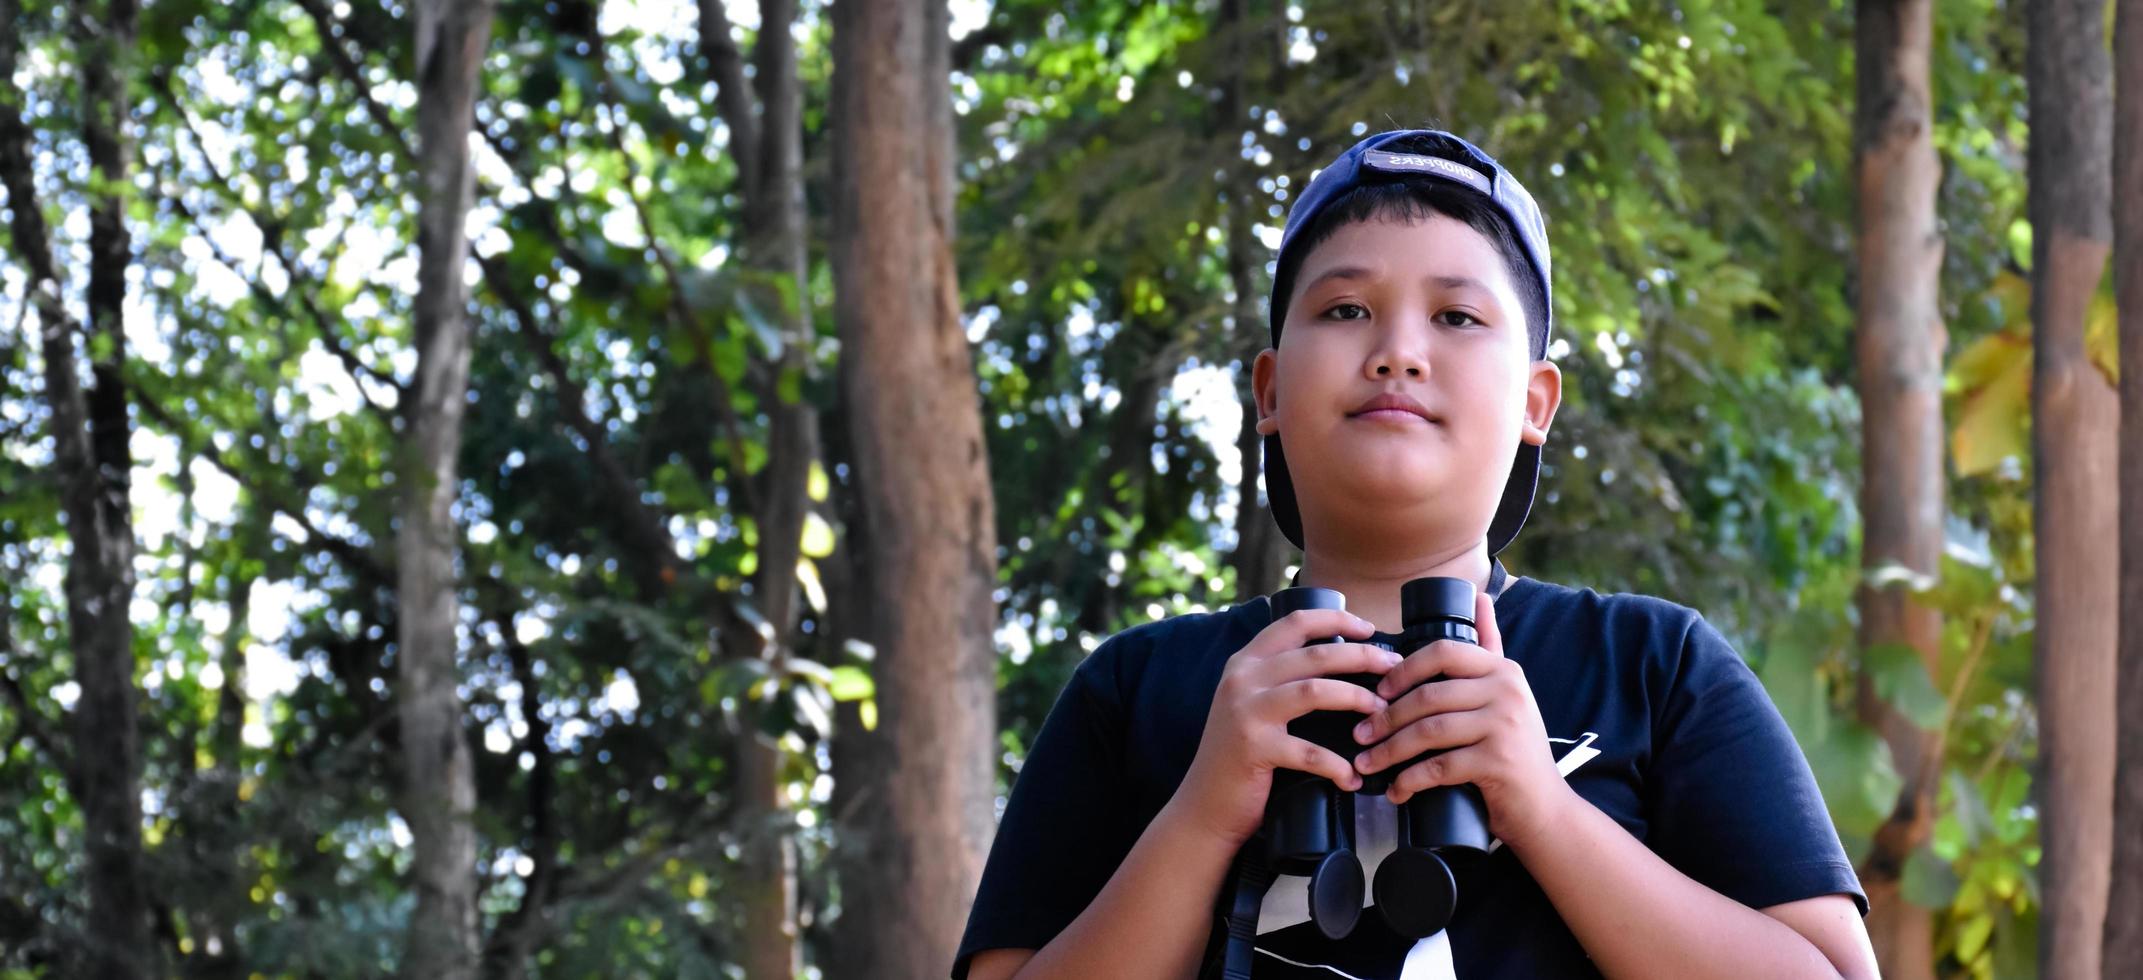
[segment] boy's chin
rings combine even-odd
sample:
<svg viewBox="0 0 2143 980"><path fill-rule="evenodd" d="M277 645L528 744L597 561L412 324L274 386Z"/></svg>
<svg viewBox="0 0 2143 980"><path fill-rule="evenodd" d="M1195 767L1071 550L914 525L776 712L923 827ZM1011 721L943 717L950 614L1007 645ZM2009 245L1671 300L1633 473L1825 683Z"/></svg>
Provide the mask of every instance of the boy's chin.
<svg viewBox="0 0 2143 980"><path fill-rule="evenodd" d="M1336 499L1343 502L1334 515L1350 521L1447 524L1452 509L1463 501L1475 499L1484 500L1491 509L1495 501L1471 483L1471 477L1479 475L1479 470L1457 473L1440 471L1432 467L1408 467L1361 475L1332 487Z"/></svg>

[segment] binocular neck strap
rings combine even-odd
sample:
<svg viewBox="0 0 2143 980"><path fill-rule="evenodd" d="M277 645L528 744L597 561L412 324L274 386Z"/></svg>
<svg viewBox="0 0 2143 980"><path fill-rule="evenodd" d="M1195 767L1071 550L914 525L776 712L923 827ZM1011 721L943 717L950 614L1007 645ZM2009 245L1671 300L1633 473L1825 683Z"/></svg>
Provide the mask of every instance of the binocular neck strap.
<svg viewBox="0 0 2143 980"><path fill-rule="evenodd" d="M1264 898L1277 876L1265 859L1263 839L1254 839L1239 853L1231 874L1226 906L1222 916L1225 935L1221 963L1220 980L1251 980L1254 961L1258 921Z"/></svg>

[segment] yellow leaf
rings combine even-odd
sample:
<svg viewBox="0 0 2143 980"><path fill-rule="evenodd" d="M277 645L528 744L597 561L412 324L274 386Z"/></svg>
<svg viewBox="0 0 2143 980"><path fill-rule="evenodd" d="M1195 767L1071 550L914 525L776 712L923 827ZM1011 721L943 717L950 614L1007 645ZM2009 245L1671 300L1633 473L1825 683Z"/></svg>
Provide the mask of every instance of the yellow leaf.
<svg viewBox="0 0 2143 980"><path fill-rule="evenodd" d="M826 500L830 486L827 473L819 461L813 460L809 466L807 481L807 494L810 499L817 502L822 502Z"/></svg>
<svg viewBox="0 0 2143 980"><path fill-rule="evenodd" d="M797 580L809 605L815 612L823 614L826 607L826 598L823 585L817 572L815 564L810 558L801 558L798 563L797 572Z"/></svg>
<svg viewBox="0 0 2143 980"><path fill-rule="evenodd" d="M2111 384L2119 384L2118 356L2118 314L2114 296L2110 288L2102 287L2094 296L2086 312L2084 345L2087 356L2106 376Z"/></svg>
<svg viewBox="0 0 2143 980"><path fill-rule="evenodd" d="M1959 475L1968 476L1991 471L2009 457L2027 457L2029 450L2030 387L2033 360L2028 346L2005 345L2007 359L1985 383L1968 391L1951 434L1951 449ZM1975 348L1999 338L1998 334L1981 341Z"/></svg>
<svg viewBox="0 0 2143 980"><path fill-rule="evenodd" d="M1959 393L1973 393L1991 383L2020 358L2028 363L2031 357L2028 325L2024 331L2005 330L1983 336L1955 355L1946 373L1947 389Z"/></svg>
<svg viewBox="0 0 2143 980"><path fill-rule="evenodd" d="M806 513L802 529L801 551L803 555L813 558L823 558L832 554L835 548L835 538L834 531L827 522L816 513Z"/></svg>

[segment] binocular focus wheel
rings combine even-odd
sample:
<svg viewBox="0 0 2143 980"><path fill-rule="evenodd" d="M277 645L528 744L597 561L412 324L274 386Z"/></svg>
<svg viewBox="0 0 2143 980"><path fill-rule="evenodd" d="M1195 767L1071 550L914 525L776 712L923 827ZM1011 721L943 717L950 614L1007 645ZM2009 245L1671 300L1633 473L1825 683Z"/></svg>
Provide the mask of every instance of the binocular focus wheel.
<svg viewBox="0 0 2143 980"><path fill-rule="evenodd" d="M1310 915L1319 930L1327 939L1338 940L1350 934L1359 919L1365 890L1364 874L1360 863L1351 850L1340 848L1332 851L1321 860L1309 879L1308 900Z"/></svg>
<svg viewBox="0 0 2143 980"><path fill-rule="evenodd" d="M1402 847L1385 858L1378 867L1374 883L1374 897L1379 913L1394 932L1405 937L1417 939L1432 935L1447 927L1455 909L1457 893L1455 878L1443 859L1426 849L1415 847Z"/></svg>

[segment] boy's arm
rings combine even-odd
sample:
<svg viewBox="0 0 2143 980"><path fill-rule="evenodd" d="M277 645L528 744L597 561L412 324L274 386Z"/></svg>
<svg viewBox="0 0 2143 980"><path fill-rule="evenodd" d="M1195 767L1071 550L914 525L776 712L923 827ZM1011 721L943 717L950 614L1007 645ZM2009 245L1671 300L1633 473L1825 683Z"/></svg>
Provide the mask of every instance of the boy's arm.
<svg viewBox="0 0 2143 980"><path fill-rule="evenodd" d="M1493 605L1484 595L1475 606L1480 645L1441 640L1412 655L1386 676L1378 693L1394 699L1388 709L1372 714L1358 729L1356 739L1371 746L1356 759L1361 772L1379 772L1431 749L1450 750L1398 772L1388 794L1396 804L1432 786L1473 783L1487 799L1492 830L1535 878L1587 953L1610 977L1874 977L1876 965L1856 905L1840 894L1756 909L1689 877L1572 789L1555 769L1539 710L1520 666L1505 658ZM1728 802L1709 791L1687 809L1730 820L1733 805L1752 805L1744 798ZM1763 861L1776 853L1730 853L1747 861ZM1759 688L1742 693L1768 709ZM1659 792L1688 792L1690 787L1675 782ZM1671 835L1672 829L1655 823L1655 832Z"/></svg>
<svg viewBox="0 0 2143 980"><path fill-rule="evenodd" d="M1341 610L1299 610L1272 623L1228 660L1210 706L1196 755L1172 797L1151 820L1098 893L1073 920L1017 971L1017 977L1192 978L1198 973L1214 920L1220 889L1235 856L1261 824L1275 768L1289 768L1322 776L1349 790L1360 788L1360 778L1341 755L1287 732L1289 721L1315 710L1370 712L1386 708L1384 700L1335 675L1385 672L1401 659L1391 651L1360 643L1311 643L1328 637L1368 638L1373 625ZM1061 812L1093 818L1089 800L1060 800Z"/></svg>
<svg viewBox="0 0 2143 980"><path fill-rule="evenodd" d="M1827 896L1783 904L1759 911L1728 898L1684 875L1565 785L1560 802L1538 830L1504 841L1542 888L1596 965L1609 977L1819 977L1874 978L1877 974L1873 953L1856 907L1848 896Z"/></svg>
<svg viewBox="0 0 2143 980"><path fill-rule="evenodd" d="M1218 895L1237 847L1183 816L1173 801L1156 816L1099 895L1063 932L1021 964L1019 952L997 951L977 955L969 971L971 980L1113 977L1191 978L1197 975L1210 933Z"/></svg>

